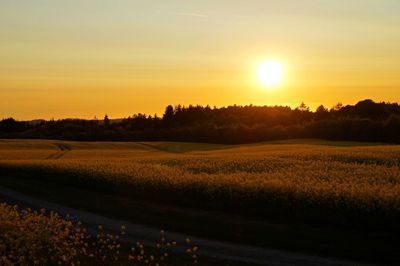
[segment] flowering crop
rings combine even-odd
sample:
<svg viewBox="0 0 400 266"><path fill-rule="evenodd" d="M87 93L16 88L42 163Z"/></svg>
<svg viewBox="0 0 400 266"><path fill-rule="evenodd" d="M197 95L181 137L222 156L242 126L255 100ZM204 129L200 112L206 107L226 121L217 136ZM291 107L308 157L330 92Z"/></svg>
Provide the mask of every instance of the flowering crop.
<svg viewBox="0 0 400 266"><path fill-rule="evenodd" d="M174 241L166 241L165 232L161 230L160 241L155 245L154 252L149 252L139 241L132 247L118 240L125 234L126 227L122 226L119 234L106 233L103 227L99 226L95 234L90 233L78 222L74 223L64 219L54 212L47 213L43 208L40 212L29 209L23 209L5 204L0 204L0 265L124 265L167 265L169 261L169 254L178 244ZM190 249L189 264L197 264L197 246L184 244Z"/></svg>
<svg viewBox="0 0 400 266"><path fill-rule="evenodd" d="M0 170L13 174L24 174L43 181L77 186L108 191L117 189L119 193L127 196L198 207L238 212L263 217L278 217L288 219L322 219L324 215L328 221L347 223L350 216L354 223L369 222L395 225L400 216L400 146L339 147L315 145L290 144L273 145L247 145L235 147L230 149L192 152L177 154L151 150L141 151L96 149L88 150L73 150L58 159L14 159L0 160Z"/></svg>

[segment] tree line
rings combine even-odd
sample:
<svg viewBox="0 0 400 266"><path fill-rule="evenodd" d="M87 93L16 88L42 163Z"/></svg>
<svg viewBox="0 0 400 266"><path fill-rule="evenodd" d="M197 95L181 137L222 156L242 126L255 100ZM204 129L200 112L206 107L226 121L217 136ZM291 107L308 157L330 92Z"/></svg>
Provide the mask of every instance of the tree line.
<svg viewBox="0 0 400 266"><path fill-rule="evenodd" d="M314 112L304 103L293 109L286 106L240 106L236 105L218 108L207 106L167 106L162 117L145 115L140 113L123 119L115 120L109 119L107 115L101 120L68 119L54 120L17 121L11 117L0 121L0 138L43 139L77 140L88 141L175 141L235 144L298 138L319 138L329 140L358 141L400 143L400 106L396 103L375 102L371 100L363 100L354 105L343 106L340 102L329 110L322 105Z"/></svg>

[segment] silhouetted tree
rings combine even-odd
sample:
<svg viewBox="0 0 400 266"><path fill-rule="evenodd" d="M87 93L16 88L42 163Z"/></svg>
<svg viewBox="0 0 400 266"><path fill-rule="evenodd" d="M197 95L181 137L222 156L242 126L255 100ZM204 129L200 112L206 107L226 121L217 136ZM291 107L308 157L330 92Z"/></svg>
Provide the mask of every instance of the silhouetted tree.
<svg viewBox="0 0 400 266"><path fill-rule="evenodd" d="M299 110L303 112L309 112L310 110L310 108L303 102L296 108Z"/></svg>
<svg viewBox="0 0 400 266"><path fill-rule="evenodd" d="M166 126L170 126L174 117L174 109L172 105L168 105L166 108L164 113L163 116L162 121L163 119L163 124Z"/></svg>
<svg viewBox="0 0 400 266"><path fill-rule="evenodd" d="M329 113L328 109L323 106L325 105L320 105L316 110L315 115L316 119L321 119L328 118L326 117L330 114Z"/></svg>
<svg viewBox="0 0 400 266"><path fill-rule="evenodd" d="M331 108L331 111L335 112L338 111L343 108L343 104L340 102L339 102Z"/></svg>
<svg viewBox="0 0 400 266"><path fill-rule="evenodd" d="M104 127L109 128L110 126L110 121L107 114L106 114L104 118L103 123Z"/></svg>

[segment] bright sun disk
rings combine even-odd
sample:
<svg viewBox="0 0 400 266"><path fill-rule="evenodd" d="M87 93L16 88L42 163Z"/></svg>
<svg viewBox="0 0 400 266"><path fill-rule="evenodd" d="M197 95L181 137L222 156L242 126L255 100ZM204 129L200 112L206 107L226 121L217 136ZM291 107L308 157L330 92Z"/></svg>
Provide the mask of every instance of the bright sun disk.
<svg viewBox="0 0 400 266"><path fill-rule="evenodd" d="M257 72L257 76L258 80L262 85L271 87L277 85L282 81L283 77L283 67L281 63L277 61L270 60L264 62L259 65Z"/></svg>

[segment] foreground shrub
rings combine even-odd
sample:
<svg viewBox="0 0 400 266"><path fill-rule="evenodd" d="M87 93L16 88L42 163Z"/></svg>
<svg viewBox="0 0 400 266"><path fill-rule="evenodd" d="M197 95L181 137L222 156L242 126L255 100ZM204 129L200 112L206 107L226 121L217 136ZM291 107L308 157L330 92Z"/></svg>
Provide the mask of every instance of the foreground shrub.
<svg viewBox="0 0 400 266"><path fill-rule="evenodd" d="M12 206L2 203L0 207L0 265L125 265L169 265L171 252L177 247L176 241L167 241L164 232L161 231L160 241L149 251L138 241L133 247L119 240L125 233L126 228L122 225L120 234L107 233L102 226L97 227L96 233L91 233L79 222L73 222L63 218L55 212L48 213L43 209L39 211L34 211L30 209L20 209L16 206ZM189 257L189 264L197 264L197 249L188 238L186 246ZM188 265L187 259L184 265Z"/></svg>

